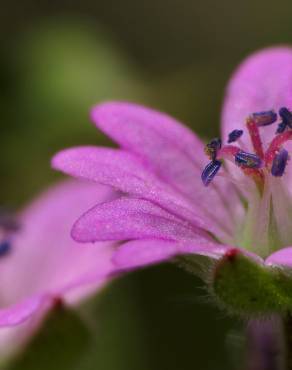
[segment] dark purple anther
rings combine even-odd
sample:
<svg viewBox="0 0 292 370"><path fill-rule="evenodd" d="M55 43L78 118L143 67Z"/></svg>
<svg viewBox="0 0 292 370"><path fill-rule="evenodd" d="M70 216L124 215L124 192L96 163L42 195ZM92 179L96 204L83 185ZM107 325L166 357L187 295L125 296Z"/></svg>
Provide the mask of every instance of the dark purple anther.
<svg viewBox="0 0 292 370"><path fill-rule="evenodd" d="M237 129L233 130L233 131L229 133L228 138L228 142L229 144L236 141L242 136L243 132L243 130L238 130Z"/></svg>
<svg viewBox="0 0 292 370"><path fill-rule="evenodd" d="M201 177L202 181L205 186L208 186L215 176L219 170L222 164L220 161L216 160L209 162L208 164L204 169L201 175Z"/></svg>
<svg viewBox="0 0 292 370"><path fill-rule="evenodd" d="M222 144L221 139L217 138L215 138L210 141L210 142L206 144L205 148L205 152L211 160L215 160L217 155L218 150L220 150Z"/></svg>
<svg viewBox="0 0 292 370"><path fill-rule="evenodd" d="M11 248L11 242L8 240L3 240L5 241L0 242L0 259L3 256L7 255L10 252Z"/></svg>
<svg viewBox="0 0 292 370"><path fill-rule="evenodd" d="M279 124L276 132L277 134L282 133L284 132L287 127L292 128L292 113L285 107L283 107L279 109L279 114L282 119L282 120Z"/></svg>
<svg viewBox="0 0 292 370"><path fill-rule="evenodd" d="M279 134L284 132L287 126L287 124L283 121L281 122L280 122L276 131L276 134Z"/></svg>
<svg viewBox="0 0 292 370"><path fill-rule="evenodd" d="M279 152L274 158L272 165L271 172L273 176L279 177L283 176L289 157L288 151L286 149L282 148Z"/></svg>
<svg viewBox="0 0 292 370"><path fill-rule="evenodd" d="M240 167L253 168L257 169L261 167L262 165L262 161L258 155L242 151L239 151L235 156L235 163Z"/></svg>
<svg viewBox="0 0 292 370"><path fill-rule="evenodd" d="M270 111L265 111L254 113L251 116L252 120L256 123L257 126L266 126L274 123L277 119L277 114L272 110L268 110Z"/></svg>
<svg viewBox="0 0 292 370"><path fill-rule="evenodd" d="M282 107L281 109L280 107L279 114L285 124L286 123L291 129L292 127L292 114L286 107Z"/></svg>

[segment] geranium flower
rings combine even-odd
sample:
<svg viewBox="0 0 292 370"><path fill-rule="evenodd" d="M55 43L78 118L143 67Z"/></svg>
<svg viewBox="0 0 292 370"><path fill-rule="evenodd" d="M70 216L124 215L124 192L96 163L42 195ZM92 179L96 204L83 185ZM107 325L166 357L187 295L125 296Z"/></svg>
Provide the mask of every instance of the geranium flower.
<svg viewBox="0 0 292 370"><path fill-rule="evenodd" d="M88 244L81 248L70 236L70 229L72 222L94 202L100 202L112 199L114 195L110 189L81 181L71 180L54 186L35 200L22 212L18 216L16 220L2 213L0 217L0 274L1 278L0 299L1 304L0 313L0 349L1 359L20 349L40 325L48 311L63 302L66 305L75 305L96 291L101 289L105 282L108 274L112 269L111 257L112 251L111 243L102 242L97 249Z"/></svg>
<svg viewBox="0 0 292 370"><path fill-rule="evenodd" d="M195 134L176 120L163 113L126 102L109 102L98 105L91 111L91 117L96 126L121 146L117 149L88 146L63 150L53 158L53 167L73 176L110 186L122 192L123 196L112 201L96 205L92 201L92 207L75 222L72 231L73 240L84 243L110 240L121 242L113 258L116 267L127 270L171 259L180 255L203 255L216 262L209 270L208 285L221 304L236 312L260 313L292 309L292 300L289 292L291 281L285 270L292 267L292 231L290 217L292 210L292 167L289 163L290 140L292 133L292 48L279 47L264 50L249 57L237 70L229 83L223 109L222 122L222 139L214 139L205 145Z"/></svg>

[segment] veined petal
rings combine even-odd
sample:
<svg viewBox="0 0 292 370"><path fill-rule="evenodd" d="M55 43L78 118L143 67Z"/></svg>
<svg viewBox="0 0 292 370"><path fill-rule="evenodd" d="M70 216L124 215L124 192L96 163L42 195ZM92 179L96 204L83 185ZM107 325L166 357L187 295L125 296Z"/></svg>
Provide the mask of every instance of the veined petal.
<svg viewBox="0 0 292 370"><path fill-rule="evenodd" d="M74 225L72 231L72 235L75 240L81 242L92 242L104 240L128 240L135 239L152 238L176 240L185 240L195 238L199 231L189 223L180 219L153 203L144 199L122 198L110 202L97 205L84 214Z"/></svg>
<svg viewBox="0 0 292 370"><path fill-rule="evenodd" d="M292 247L290 246L286 247L277 251L272 254L265 260L265 264L269 265L282 266L291 268L292 266Z"/></svg>
<svg viewBox="0 0 292 370"><path fill-rule="evenodd" d="M209 242L202 238L195 241L183 243L172 241L167 241L152 239L147 240L131 241L120 246L120 248L113 254L113 262L117 269L126 270L130 270L136 268L158 263L169 260L178 255L197 254L207 256L214 259L217 259L224 255L231 247Z"/></svg>
<svg viewBox="0 0 292 370"><path fill-rule="evenodd" d="M192 184L196 179L198 171L200 171L205 161L203 150L203 143L185 126L166 114L131 103L121 102L107 102L99 105L93 108L91 114L92 119L98 128L107 134L123 148L134 153L143 159L144 163L151 168L160 176L171 184L192 196L193 194L193 188Z"/></svg>
<svg viewBox="0 0 292 370"><path fill-rule="evenodd" d="M212 231L219 234L225 231L217 225L210 223L208 219L200 217L193 211L192 206L186 199L175 192L165 183L161 182L157 177L144 167L136 156L128 152L122 150L93 147L80 147L61 151L53 159L52 164L55 169L59 169L67 174L111 186L120 191L131 195L148 199L177 216L188 221L197 227Z"/></svg>
<svg viewBox="0 0 292 370"><path fill-rule="evenodd" d="M214 205L207 205L209 216L206 216L204 212L200 209L199 204L196 206L174 190L167 184L161 181L149 170L142 164L138 157L128 152L121 150L96 147L79 147L61 151L53 158L52 163L53 167L67 174L111 186L120 191L137 197L141 197L150 200L178 217L186 220L191 223L196 227L211 231L224 240L230 238L232 229L231 225L233 219L228 211L229 219L226 215L219 220L212 218ZM235 203L232 207L236 208L239 203ZM207 192L204 199L209 199ZM206 190L201 183L200 188ZM219 209L217 214L221 214Z"/></svg>
<svg viewBox="0 0 292 370"><path fill-rule="evenodd" d="M235 129L245 129L246 118L252 113L274 109L277 112L282 106L292 108L292 48L286 47L276 47L266 49L249 56L239 67L228 84L222 117L222 131L224 139L227 140L229 133ZM277 125L271 125L260 128L262 137L264 141L264 146L268 144L275 133ZM251 150L251 145L248 134L244 134L241 139Z"/></svg>
<svg viewBox="0 0 292 370"><path fill-rule="evenodd" d="M226 224L232 224L234 220L241 212L240 203L233 185L227 182L218 181L207 189L201 186L201 172L208 162L204 153L204 145L198 137L189 129L173 118L164 113L131 103L121 102L108 102L96 106L92 109L91 116L96 126L108 135L123 148L137 155L146 167L155 173L161 180L165 182L178 192L188 198L197 214L215 224L222 225L222 221ZM216 215L209 209L214 207L216 208ZM225 173L223 167L221 172ZM232 202L233 207L229 206Z"/></svg>

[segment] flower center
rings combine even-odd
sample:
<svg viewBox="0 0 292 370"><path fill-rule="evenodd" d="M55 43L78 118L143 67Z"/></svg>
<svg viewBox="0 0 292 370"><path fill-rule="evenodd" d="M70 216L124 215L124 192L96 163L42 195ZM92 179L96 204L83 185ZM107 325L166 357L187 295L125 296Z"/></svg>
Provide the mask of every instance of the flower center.
<svg viewBox="0 0 292 370"><path fill-rule="evenodd" d="M220 168L228 162L233 163L240 173L229 166L226 168L228 175L223 175L231 180L247 208L243 220L238 221L238 229L234 234L235 241L240 246L256 252L264 257L273 251L288 245L292 245L292 229L290 225L292 214L292 193L285 183L285 172L289 159L289 153L284 147L292 138L292 113L284 107L279 110L278 114L273 110L253 113L246 120L246 128L252 147L252 151L247 150L241 137L246 133L242 130L234 130L228 134L228 144L222 145L221 139L213 139L205 146L205 151L210 161L204 169L201 176L204 185L208 187L216 175L220 175ZM266 148L263 144L261 131L278 121L278 116L280 119L275 135Z"/></svg>

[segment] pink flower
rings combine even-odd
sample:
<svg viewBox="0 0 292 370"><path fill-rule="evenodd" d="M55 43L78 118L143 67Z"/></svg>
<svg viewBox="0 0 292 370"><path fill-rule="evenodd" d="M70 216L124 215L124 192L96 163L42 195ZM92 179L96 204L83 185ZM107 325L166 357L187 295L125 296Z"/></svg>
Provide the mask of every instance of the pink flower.
<svg viewBox="0 0 292 370"><path fill-rule="evenodd" d="M111 243L101 242L96 249L89 243L82 248L70 238L70 229L72 222L94 202L99 203L103 201L113 199L113 192L106 188L88 183L74 180L65 182L53 187L39 197L22 212L17 219L20 228L15 227L16 223L5 217L0 217L0 228L1 232L0 249L1 300L0 319L0 350L1 358L20 348L37 328L47 312L57 304L63 302L68 305L74 305L103 286L113 268L111 261L112 249Z"/></svg>
<svg viewBox="0 0 292 370"><path fill-rule="evenodd" d="M72 237L78 242L117 241L121 243L113 258L116 268L129 269L163 261L182 254L201 254L217 260L223 257L231 262L238 253L247 256L261 266L292 267L292 231L290 217L292 213L292 168L288 161L292 129L292 49L283 47L264 50L249 57L238 69L228 85L222 116L222 140L216 139L205 145L193 132L168 115L130 103L116 102L103 103L93 108L91 116L95 125L117 143L121 148L115 149L88 146L63 150L53 158L53 167L73 176L110 186L122 193L120 198L101 204L95 204L74 223ZM206 155L210 157L209 164Z"/></svg>

